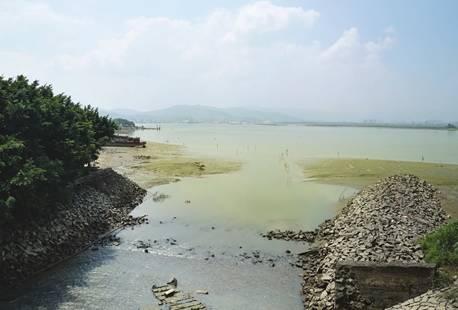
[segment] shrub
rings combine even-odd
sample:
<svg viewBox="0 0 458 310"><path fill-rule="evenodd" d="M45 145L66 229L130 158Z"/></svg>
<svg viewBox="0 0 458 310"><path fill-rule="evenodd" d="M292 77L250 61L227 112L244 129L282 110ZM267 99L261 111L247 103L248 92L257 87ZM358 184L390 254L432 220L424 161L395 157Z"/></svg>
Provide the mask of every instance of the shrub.
<svg viewBox="0 0 458 310"><path fill-rule="evenodd" d="M439 264L440 265L458 265L458 221L456 221L445 225L441 227L437 230L427 235L422 241L422 245L425 256L426 261Z"/></svg>

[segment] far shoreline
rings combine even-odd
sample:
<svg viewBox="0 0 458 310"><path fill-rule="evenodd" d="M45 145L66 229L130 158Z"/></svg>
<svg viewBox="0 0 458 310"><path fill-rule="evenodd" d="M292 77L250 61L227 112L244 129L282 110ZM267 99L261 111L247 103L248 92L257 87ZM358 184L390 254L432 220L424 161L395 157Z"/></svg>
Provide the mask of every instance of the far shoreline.
<svg viewBox="0 0 458 310"><path fill-rule="evenodd" d="M142 126L154 124L158 124L165 125L169 124L192 125L206 124L209 125L240 125L247 126L245 125L270 126L274 127L277 126L292 126L315 127L324 127L359 128L373 128L388 129L431 130L447 131L454 132L458 131L458 126L453 123L448 124L446 123L438 123L429 125L425 123L413 123L366 122L353 122L337 121L338 122L317 121L280 122L266 121L262 122L244 121L195 121L180 120L167 122L151 120L149 121L138 121L136 128L124 128L131 131L139 130L158 130L155 128L142 128ZM454 127L449 127L449 125L456 126Z"/></svg>
<svg viewBox="0 0 458 310"><path fill-rule="evenodd" d="M331 127L354 128L371 128L392 129L427 130L435 130L455 132L458 130L458 128L449 128L445 125L438 126L430 125L432 126L424 125L405 124L379 123L370 123L348 122L290 122L286 123L259 123L255 125L274 126L281 126L292 125L308 127Z"/></svg>

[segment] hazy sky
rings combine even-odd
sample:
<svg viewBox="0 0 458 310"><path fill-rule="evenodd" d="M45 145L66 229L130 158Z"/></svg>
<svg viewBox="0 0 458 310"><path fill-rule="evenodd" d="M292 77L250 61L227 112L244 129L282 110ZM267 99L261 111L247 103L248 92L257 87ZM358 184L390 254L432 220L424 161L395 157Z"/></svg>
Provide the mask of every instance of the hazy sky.
<svg viewBox="0 0 458 310"><path fill-rule="evenodd" d="M330 120L340 119L419 120L458 120L458 1L385 0L381 1L324 1L267 1L209 0L205 1L149 0L114 1L110 0L44 1L0 0L0 74L7 77L23 74L53 85L56 92L65 92L81 103L94 105L104 109L128 108L142 110L151 110L178 104L201 104L221 107L236 106L267 109L293 113L309 119Z"/></svg>

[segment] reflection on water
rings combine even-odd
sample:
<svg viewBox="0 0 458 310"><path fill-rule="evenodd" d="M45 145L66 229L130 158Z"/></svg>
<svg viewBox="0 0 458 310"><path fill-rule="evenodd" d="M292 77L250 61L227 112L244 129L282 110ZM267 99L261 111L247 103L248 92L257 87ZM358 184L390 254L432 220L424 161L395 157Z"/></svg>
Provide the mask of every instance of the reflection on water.
<svg viewBox="0 0 458 310"><path fill-rule="evenodd" d="M185 145L188 152L199 157L206 156L241 160L243 169L234 173L197 178L185 178L180 182L151 188L145 202L132 212L137 215L148 214L151 223L120 233L122 244L118 247L101 248L97 251L88 251L49 272L33 282L31 287L25 290L22 298L9 305L0 304L2 308L21 309L35 309L42 305L46 309L134 309L154 302L150 289L152 284L166 282L172 275L177 277L181 288L191 292L198 289L208 290L210 294L200 298L215 309L301 309L300 282L297 270L290 266L295 257L285 255L287 249L296 254L306 248L305 244L263 239L258 234L270 229L313 229L322 221L335 213L339 198L353 194L354 190L344 187L319 184L305 180L297 161L327 157L353 157L404 160L419 160L456 163L458 159L458 137L445 131L354 128L327 128L291 126L171 125L165 124L160 131L138 131L134 134L147 140ZM252 260L244 259L259 250L261 263L253 264ZM149 243L148 254L135 246L139 240ZM162 201L152 200L155 191L170 196Z"/></svg>

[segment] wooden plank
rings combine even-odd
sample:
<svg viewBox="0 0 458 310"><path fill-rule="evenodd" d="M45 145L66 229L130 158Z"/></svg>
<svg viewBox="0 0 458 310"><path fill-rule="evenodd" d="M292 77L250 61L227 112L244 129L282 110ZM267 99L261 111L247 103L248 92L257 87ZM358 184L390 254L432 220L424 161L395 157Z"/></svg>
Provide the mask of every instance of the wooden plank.
<svg viewBox="0 0 458 310"><path fill-rule="evenodd" d="M207 309L206 306L194 298L191 294L180 291L173 285L167 284L168 285L157 286L153 286L152 289L153 294L160 302L160 304L165 304L169 306L171 310L198 310ZM173 289L173 294L167 296L167 292L172 292Z"/></svg>

